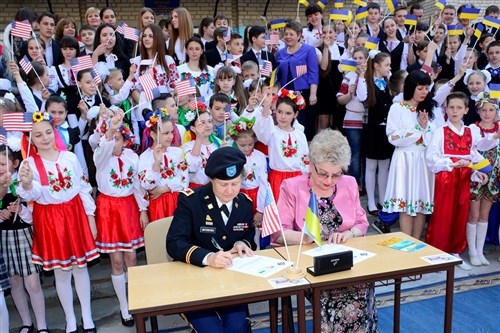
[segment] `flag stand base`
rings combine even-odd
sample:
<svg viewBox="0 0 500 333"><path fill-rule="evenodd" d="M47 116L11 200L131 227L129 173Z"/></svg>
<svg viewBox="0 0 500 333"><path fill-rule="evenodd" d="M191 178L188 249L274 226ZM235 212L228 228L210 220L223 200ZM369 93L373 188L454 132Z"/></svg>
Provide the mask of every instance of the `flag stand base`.
<svg viewBox="0 0 500 333"><path fill-rule="evenodd" d="M300 279L304 277L305 277L306 273L302 268L289 267L289 268L285 270L282 274L283 277L291 281Z"/></svg>

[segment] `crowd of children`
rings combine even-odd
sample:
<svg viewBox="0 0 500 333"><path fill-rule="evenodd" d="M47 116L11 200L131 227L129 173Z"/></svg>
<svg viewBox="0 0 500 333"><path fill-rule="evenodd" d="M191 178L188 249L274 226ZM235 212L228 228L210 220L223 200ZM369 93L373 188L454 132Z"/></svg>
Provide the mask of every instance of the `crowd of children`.
<svg viewBox="0 0 500 333"><path fill-rule="evenodd" d="M48 332L39 274L43 270L54 270L57 294L65 314L67 332L76 332L78 323L73 309L72 277L80 304L84 332L96 332L91 311L90 279L86 264L107 252L111 262L111 280L119 303L123 326L135 324L128 310L126 291L126 268L136 265L136 250L144 245L143 231L148 223L173 215L180 191L209 183L205 170L208 157L220 147L232 145L247 155L242 190L253 200L255 226L261 225L268 182L277 201L282 181L309 172L308 140L312 134L329 127L338 129L347 137L352 153L349 173L357 179L360 195L367 194L369 214L397 214L401 231L457 256L467 248L472 266L489 265L483 253L491 205L500 199L499 164L499 126L500 60L499 7L492 5L475 22L461 15L463 10L476 8L470 3L456 8L448 4L427 24L423 22L423 7L417 3L410 8L400 6L384 17L381 5L368 0L366 18L329 20L325 9L313 3L306 8L307 26L289 19L246 28L243 37L230 27L230 19L223 15L202 19L196 35L189 10L179 7L156 25L154 10L142 8L136 28L118 22L114 8L88 8L85 24L78 29L72 18L57 19L52 13L35 14L30 8L21 8L5 30L0 85L0 131L0 332L9 326L3 291L9 288L23 324L20 333L34 331L26 294L27 290L39 332ZM16 26L27 21L32 28L39 26L39 34L23 35ZM390 226L379 221L373 227L382 232L390 232ZM258 238L261 248L269 245L267 239ZM490 167L474 168L486 159ZM19 121L10 120L18 113L25 112ZM424 236L424 225L431 216Z"/></svg>

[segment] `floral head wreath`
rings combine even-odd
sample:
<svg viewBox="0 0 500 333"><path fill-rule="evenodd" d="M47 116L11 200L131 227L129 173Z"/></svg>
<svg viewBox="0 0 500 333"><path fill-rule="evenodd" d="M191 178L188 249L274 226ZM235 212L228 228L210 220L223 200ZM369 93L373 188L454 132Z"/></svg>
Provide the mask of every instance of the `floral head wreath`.
<svg viewBox="0 0 500 333"><path fill-rule="evenodd" d="M122 134L125 144L125 147L130 147L133 143L133 141L135 137L132 133L128 125L127 124L123 124L119 127L118 131Z"/></svg>
<svg viewBox="0 0 500 333"><path fill-rule="evenodd" d="M207 110L206 106L203 102L194 100L189 103L189 109L190 110L185 113L184 117L189 123L193 121L196 117L197 112L198 114L205 113Z"/></svg>
<svg viewBox="0 0 500 333"><path fill-rule="evenodd" d="M237 119L228 130L229 133L231 137L235 138L236 137L241 133L247 130L249 130L253 128L255 121L255 117L250 120L246 118L242 117L238 119Z"/></svg>
<svg viewBox="0 0 500 333"><path fill-rule="evenodd" d="M32 116L32 119L34 123L37 122L48 121L52 124L53 124L55 120L53 116L48 112L44 111L37 111L39 112L34 112Z"/></svg>
<svg viewBox="0 0 500 333"><path fill-rule="evenodd" d="M159 120L165 118L170 119L170 115L167 109L165 108L160 108L150 114L149 119L150 120L146 121L146 125L149 129L150 128L157 125Z"/></svg>
<svg viewBox="0 0 500 333"><path fill-rule="evenodd" d="M283 98L287 97L291 99L297 106L299 110L305 109L306 105L305 99L302 96L299 91L293 91L285 89L280 89L278 96L279 98Z"/></svg>
<svg viewBox="0 0 500 333"><path fill-rule="evenodd" d="M496 111L500 110L499 109L499 100L495 98L492 98L489 92L480 92L477 96L477 100L475 104L478 110L483 107L484 103L489 103L493 105Z"/></svg>

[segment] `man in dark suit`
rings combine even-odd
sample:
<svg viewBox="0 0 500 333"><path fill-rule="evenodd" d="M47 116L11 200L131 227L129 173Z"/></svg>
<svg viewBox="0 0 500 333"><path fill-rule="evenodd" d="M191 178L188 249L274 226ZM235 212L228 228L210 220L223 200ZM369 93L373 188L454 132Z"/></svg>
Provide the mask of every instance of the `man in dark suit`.
<svg viewBox="0 0 500 333"><path fill-rule="evenodd" d="M52 38L55 30L55 17L51 12L47 12L42 14L38 17L39 31L39 35L40 39L44 41L45 45L45 58L47 66L56 66L60 64L64 61L61 51L59 42Z"/></svg>
<svg viewBox="0 0 500 333"><path fill-rule="evenodd" d="M274 55L270 52L266 51L265 37L266 33L265 28L260 26L253 26L249 31L249 38L251 42L251 49L247 52L242 55L241 60L242 64L247 61L251 60L258 64L260 60L267 60L271 62L273 70L276 68L276 60Z"/></svg>
<svg viewBox="0 0 500 333"><path fill-rule="evenodd" d="M255 231L253 224L252 202L246 195L239 193L242 180L242 171L247 157L240 151L231 147L223 147L214 151L208 159L205 170L206 175L211 179L209 184L199 187L194 190L188 189L180 193L177 206L172 223L167 236L167 251L173 259L202 267L209 266L216 268L226 268L231 265L233 254L252 256L256 245L254 241ZM197 332L246 332L248 328L248 322L246 318L246 305L239 305L228 308L220 308L209 311L194 311L183 314Z"/></svg>
<svg viewBox="0 0 500 333"><path fill-rule="evenodd" d="M224 40L224 35L227 31L227 27L219 27L214 30L214 42L216 42L216 47L206 51L205 54L208 65L213 67L222 62L223 64L227 58L227 52L226 43Z"/></svg>

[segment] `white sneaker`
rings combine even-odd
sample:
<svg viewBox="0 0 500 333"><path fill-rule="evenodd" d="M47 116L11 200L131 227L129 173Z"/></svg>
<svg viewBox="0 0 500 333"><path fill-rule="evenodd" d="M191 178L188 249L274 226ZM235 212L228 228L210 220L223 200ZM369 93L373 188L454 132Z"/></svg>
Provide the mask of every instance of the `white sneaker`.
<svg viewBox="0 0 500 333"><path fill-rule="evenodd" d="M458 265L459 268L467 271L472 270L472 267L461 258L458 253L455 253L451 254L457 258L462 260L462 263Z"/></svg>

